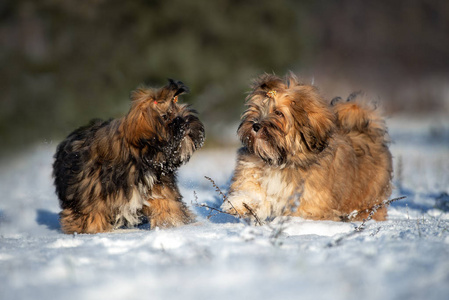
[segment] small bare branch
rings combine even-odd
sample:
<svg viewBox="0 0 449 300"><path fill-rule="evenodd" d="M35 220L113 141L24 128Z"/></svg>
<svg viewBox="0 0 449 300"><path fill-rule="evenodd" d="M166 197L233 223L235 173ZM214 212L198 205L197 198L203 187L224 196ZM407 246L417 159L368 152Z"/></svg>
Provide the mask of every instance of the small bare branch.
<svg viewBox="0 0 449 300"><path fill-rule="evenodd" d="M227 198L226 194L224 194L218 186L213 179L207 176L204 176L205 178L211 182L213 186L222 198L224 203L226 200L227 202Z"/></svg>
<svg viewBox="0 0 449 300"><path fill-rule="evenodd" d="M257 224L261 226L263 225L263 222L262 222L254 211L248 204L244 203L243 204L243 205L248 211L255 219Z"/></svg>
<svg viewBox="0 0 449 300"><path fill-rule="evenodd" d="M369 214L367 218L363 220L361 224L355 228L355 231L359 232L364 230L367 222L371 220L373 216L377 211L379 209L383 207L388 206L392 203L399 200L406 198L406 196L402 196L400 197L399 197L383 201L384 202L375 205L369 209L365 210L370 213Z"/></svg>
<svg viewBox="0 0 449 300"><path fill-rule="evenodd" d="M215 212L229 215L236 217L237 216L238 218L238 215L226 212L217 208L210 206L204 203L195 203L194 206L199 207L206 208L212 211L217 211Z"/></svg>
<svg viewBox="0 0 449 300"><path fill-rule="evenodd" d="M217 208L210 206L204 203L198 203L198 197L196 191L194 191L194 203L192 200L192 205L194 205L196 207L206 208L207 209L211 211L211 212L207 218L210 219L211 217L221 213L223 214L227 214L235 217L238 215L230 213L221 210ZM212 211L218 212L214 215L212 215Z"/></svg>
<svg viewBox="0 0 449 300"><path fill-rule="evenodd" d="M340 245L344 240L361 232L365 230L367 221L370 221L378 209L389 205L394 202L406 198L406 196L402 196L400 197L399 197L383 201L382 203L375 205L369 209L365 211L370 213L369 214L367 218L363 220L361 224L359 226L355 227L354 231L353 231L341 236L334 240L328 243L327 247L332 247ZM341 220L345 220L349 221L349 214L348 216L343 216ZM380 226L374 234L375 235L380 230ZM352 214L350 215L358 215L356 214L350 213Z"/></svg>
<svg viewBox="0 0 449 300"><path fill-rule="evenodd" d="M234 216L238 216L242 221L243 219L243 218L238 211L227 197L227 195L223 193L213 179L207 176L204 176L206 179L210 181L215 189L219 194L222 198L223 202L228 202L232 208L236 213L235 215L230 213L226 213Z"/></svg>

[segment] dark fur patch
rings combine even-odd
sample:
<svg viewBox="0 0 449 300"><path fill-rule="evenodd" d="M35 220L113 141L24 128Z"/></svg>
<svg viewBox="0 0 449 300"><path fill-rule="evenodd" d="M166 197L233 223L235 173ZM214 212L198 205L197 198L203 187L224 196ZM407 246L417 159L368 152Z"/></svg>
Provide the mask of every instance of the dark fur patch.
<svg viewBox="0 0 449 300"><path fill-rule="evenodd" d="M170 80L168 85L160 89L140 89L132 94L133 104L128 114L124 118L106 121L94 120L87 125L77 129L58 145L53 166L54 181L61 208L61 224L64 232L97 232L110 230L121 217L123 210L129 209L135 218L144 214L143 205L149 205L148 200L156 207L170 207L171 211L163 212L152 210L152 214L164 217L157 222L170 226L179 225L186 222L186 216L193 217L182 202L176 181L176 171L180 165L188 161L193 152L203 145L204 137L204 128L195 111L187 106L178 104L172 99L176 96L189 90L181 82ZM135 207L129 208L133 196L141 200L140 208L134 212ZM158 194L159 186L167 187L172 191L163 195ZM167 206L154 204L159 200L174 202ZM128 221L125 212L124 225Z"/></svg>

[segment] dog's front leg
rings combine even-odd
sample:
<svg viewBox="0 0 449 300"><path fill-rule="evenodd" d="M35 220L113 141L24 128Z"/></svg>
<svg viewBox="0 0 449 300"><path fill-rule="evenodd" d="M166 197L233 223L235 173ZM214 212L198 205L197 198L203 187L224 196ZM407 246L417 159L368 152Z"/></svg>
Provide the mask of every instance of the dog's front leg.
<svg viewBox="0 0 449 300"><path fill-rule="evenodd" d="M182 198L179 192L176 188L171 188L167 185L161 185L154 185L151 196L147 201L148 205L144 206L142 210L144 214L148 219L152 229L157 227L162 228L176 227L190 223L194 221L194 216L182 201Z"/></svg>
<svg viewBox="0 0 449 300"><path fill-rule="evenodd" d="M232 179L230 189L227 197L224 201L221 208L226 212L241 217L245 218L265 220L270 215L270 205L267 205L267 197L266 190L261 187L260 176L260 170L257 168L247 168L245 164L238 162L235 173Z"/></svg>

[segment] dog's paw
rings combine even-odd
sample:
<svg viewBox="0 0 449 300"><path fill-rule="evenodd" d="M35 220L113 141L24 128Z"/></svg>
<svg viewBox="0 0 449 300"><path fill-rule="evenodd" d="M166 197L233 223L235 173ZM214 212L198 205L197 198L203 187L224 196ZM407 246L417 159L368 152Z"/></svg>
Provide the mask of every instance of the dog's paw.
<svg viewBox="0 0 449 300"><path fill-rule="evenodd" d="M161 215L154 217L149 221L151 229L160 228L169 228L176 227L188 224L193 222L195 220L183 214L178 215L162 216Z"/></svg>
<svg viewBox="0 0 449 300"><path fill-rule="evenodd" d="M221 209L226 213L241 217L245 217L249 215L250 215L251 209L252 208L248 209L249 205L245 203L250 200L250 199L246 197L235 196L231 196L222 204Z"/></svg>
<svg viewBox="0 0 449 300"><path fill-rule="evenodd" d="M236 216L236 217L241 216L245 213L244 212L242 209L242 207L236 207L227 201L223 203L220 209L225 213Z"/></svg>

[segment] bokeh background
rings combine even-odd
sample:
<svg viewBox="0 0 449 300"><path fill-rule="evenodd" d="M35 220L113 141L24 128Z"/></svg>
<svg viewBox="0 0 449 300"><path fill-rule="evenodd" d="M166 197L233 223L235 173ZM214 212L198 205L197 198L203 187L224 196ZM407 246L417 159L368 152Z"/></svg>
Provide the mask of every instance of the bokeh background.
<svg viewBox="0 0 449 300"><path fill-rule="evenodd" d="M195 106L206 126L208 147L220 146L236 142L235 133L240 115L244 108L243 101L251 79L264 71L283 75L290 70L298 74L306 82L312 82L319 87L325 97L344 96L355 90L364 90L378 97L388 115L417 116L449 115L449 0L370 1L347 0L327 1L251 0L247 1L229 0L202 1L198 0L149 1L91 0L1 0L0 5L0 148L2 153L13 153L37 143L56 143L76 127L95 117L106 118L122 116L128 111L130 91L142 83L154 86L165 85L167 77L182 80L191 88L191 93L183 99Z"/></svg>

